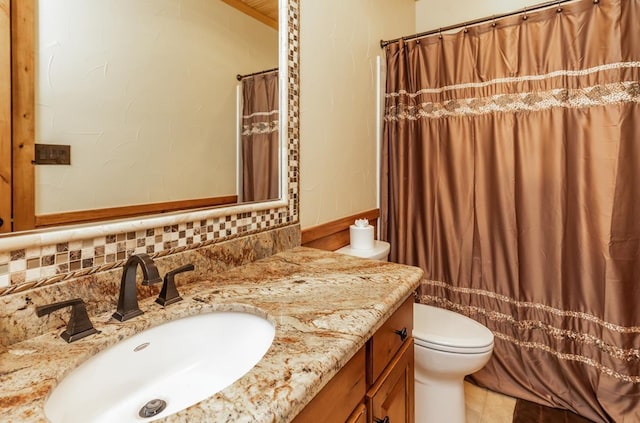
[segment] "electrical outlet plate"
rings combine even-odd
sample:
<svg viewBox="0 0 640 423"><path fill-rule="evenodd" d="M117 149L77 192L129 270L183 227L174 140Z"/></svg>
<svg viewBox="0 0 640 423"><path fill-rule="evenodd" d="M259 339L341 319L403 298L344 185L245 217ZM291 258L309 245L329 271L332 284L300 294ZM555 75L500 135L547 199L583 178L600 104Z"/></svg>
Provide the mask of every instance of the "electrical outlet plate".
<svg viewBox="0 0 640 423"><path fill-rule="evenodd" d="M34 164L41 165L47 164L48 165L70 165L70 145L40 144L35 144L35 157Z"/></svg>

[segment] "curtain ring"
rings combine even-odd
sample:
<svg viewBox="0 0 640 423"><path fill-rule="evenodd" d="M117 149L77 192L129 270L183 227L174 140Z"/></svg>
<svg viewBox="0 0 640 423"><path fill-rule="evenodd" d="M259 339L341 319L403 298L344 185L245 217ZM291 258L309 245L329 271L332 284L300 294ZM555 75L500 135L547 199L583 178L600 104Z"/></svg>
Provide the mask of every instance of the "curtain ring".
<svg viewBox="0 0 640 423"><path fill-rule="evenodd" d="M442 39L443 38L442 34L441 30L442 31L440 27L438 31L439 33L439 39Z"/></svg>
<svg viewBox="0 0 640 423"><path fill-rule="evenodd" d="M524 10L522 19L526 21L528 19L527 12L527 7L525 7Z"/></svg>
<svg viewBox="0 0 640 423"><path fill-rule="evenodd" d="M466 25L463 30L464 33L468 33L469 31L468 27Z"/></svg>
<svg viewBox="0 0 640 423"><path fill-rule="evenodd" d="M598 4L599 2L599 0L593 0L593 4Z"/></svg>
<svg viewBox="0 0 640 423"><path fill-rule="evenodd" d="M497 24L496 21L495 17L493 17L493 21L491 25L491 26L495 28Z"/></svg>

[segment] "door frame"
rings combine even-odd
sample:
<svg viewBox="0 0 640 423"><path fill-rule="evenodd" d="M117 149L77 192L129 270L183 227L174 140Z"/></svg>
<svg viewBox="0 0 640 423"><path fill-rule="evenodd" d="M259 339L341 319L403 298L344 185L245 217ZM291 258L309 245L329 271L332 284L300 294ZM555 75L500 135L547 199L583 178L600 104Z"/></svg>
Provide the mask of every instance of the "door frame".
<svg viewBox="0 0 640 423"><path fill-rule="evenodd" d="M12 122L11 96L11 74L11 0L0 0L0 218L3 222L0 226L0 233L7 233L12 231Z"/></svg>

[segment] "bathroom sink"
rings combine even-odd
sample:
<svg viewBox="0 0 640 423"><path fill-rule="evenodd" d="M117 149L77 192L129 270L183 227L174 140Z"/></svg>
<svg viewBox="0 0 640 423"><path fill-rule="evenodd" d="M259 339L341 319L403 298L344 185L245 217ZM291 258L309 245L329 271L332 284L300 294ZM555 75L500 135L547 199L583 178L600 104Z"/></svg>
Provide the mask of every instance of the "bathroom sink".
<svg viewBox="0 0 640 423"><path fill-rule="evenodd" d="M182 318L153 327L122 341L95 355L67 375L53 391L45 404L45 414L52 423L93 422L139 422L155 420L179 411L207 398L238 380L259 362L271 345L275 334L274 325L266 319L250 313L218 311Z"/></svg>

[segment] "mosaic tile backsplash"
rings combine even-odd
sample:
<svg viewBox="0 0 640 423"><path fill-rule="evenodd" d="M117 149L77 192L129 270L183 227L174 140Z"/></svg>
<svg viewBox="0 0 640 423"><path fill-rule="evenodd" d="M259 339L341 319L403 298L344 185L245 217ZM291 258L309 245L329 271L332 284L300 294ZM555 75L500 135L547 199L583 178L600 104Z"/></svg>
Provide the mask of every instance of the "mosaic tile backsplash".
<svg viewBox="0 0 640 423"><path fill-rule="evenodd" d="M288 112L287 152L288 203L286 207L235 214L131 232L107 234L103 236L9 251L3 251L0 243L0 296L22 292L74 278L106 271L121 266L130 255L136 253L148 253L153 259L205 247L228 240L298 223L298 197L299 105L298 91L299 83L299 47L298 43L299 25L299 9L298 0L289 0L288 19L289 23L288 79L289 91Z"/></svg>
<svg viewBox="0 0 640 423"><path fill-rule="evenodd" d="M58 282L70 278L98 272L121 266L131 254L146 253L155 258L191 249L201 248L215 243L264 230L285 225L290 222L289 216L260 211L214 219L210 219L167 226L140 231L109 235L91 239L59 243L42 247L22 249L16 251L0 252L0 296Z"/></svg>
<svg viewBox="0 0 640 423"><path fill-rule="evenodd" d="M115 311L122 273L122 265L112 265L110 269L92 273L65 278L53 283L41 285L0 297L0 351L7 346L37 336L55 329L65 328L69 315L67 310L57 311L44 318L36 317L35 307L74 298L81 298L85 303L90 316L102 313ZM300 232L299 225L290 225L284 227L235 238L194 249L185 249L180 252L158 256L154 260L161 276L173 269L189 264L194 264L194 270L180 274L174 278L179 290L185 285L207 281L215 281L219 273L259 260L300 245ZM139 301L159 294L162 284L147 286L137 284L137 294Z"/></svg>

